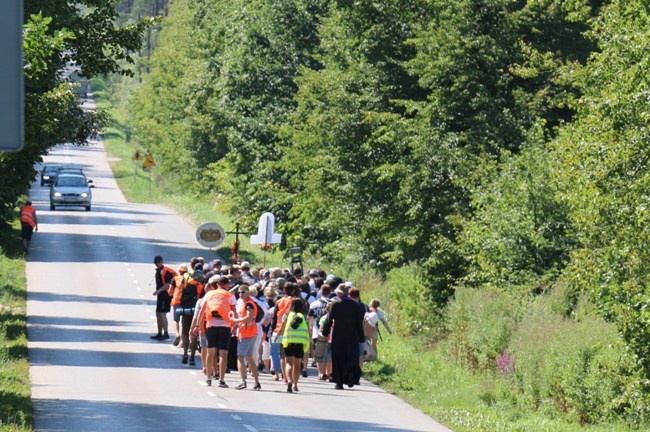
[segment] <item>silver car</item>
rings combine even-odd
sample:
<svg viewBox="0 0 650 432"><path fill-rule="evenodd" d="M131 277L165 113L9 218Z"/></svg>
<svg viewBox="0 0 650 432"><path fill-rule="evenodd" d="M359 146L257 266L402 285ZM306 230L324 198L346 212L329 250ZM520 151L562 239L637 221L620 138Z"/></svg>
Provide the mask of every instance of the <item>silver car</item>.
<svg viewBox="0 0 650 432"><path fill-rule="evenodd" d="M50 210L55 210L56 206L78 206L85 207L86 211L90 211L91 207L92 193L90 189L94 187L91 180L87 180L84 174L68 173L60 173L50 190Z"/></svg>

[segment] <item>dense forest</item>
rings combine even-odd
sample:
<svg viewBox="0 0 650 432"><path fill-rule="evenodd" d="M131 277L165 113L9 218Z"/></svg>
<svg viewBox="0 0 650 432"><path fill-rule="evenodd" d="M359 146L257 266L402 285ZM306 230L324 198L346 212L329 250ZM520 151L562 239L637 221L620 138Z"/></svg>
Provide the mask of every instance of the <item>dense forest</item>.
<svg viewBox="0 0 650 432"><path fill-rule="evenodd" d="M140 84L127 100L129 141L155 154L159 173L199 197L213 202L250 229L264 211L274 212L284 247L298 246L330 262L375 271L383 277L403 334L423 334L446 346L453 360L475 371L495 371L511 384L508 402L546 412L570 413L581 423L620 421L638 426L650 421L650 234L645 222L650 218L648 120L650 116L650 4L643 0L400 0L357 2L339 0L122 0L111 13L90 1L84 3L120 25L112 30L142 37L141 52L131 70ZM0 155L0 166L14 167L16 157L32 163L53 144L69 140L81 143L98 119L83 117L85 129L55 130L27 115L27 155ZM52 27L44 10L41 18L30 14L25 33L41 30L38 57L65 60L64 48L83 46L84 37L66 38L65 22ZM116 72L134 40L117 38L106 45L76 50L88 75ZM28 89L39 85L53 93L54 85L27 76ZM0 184L4 208L17 200ZM147 15L161 17L155 32L147 30ZM98 51L118 53L112 61L97 60Z"/></svg>

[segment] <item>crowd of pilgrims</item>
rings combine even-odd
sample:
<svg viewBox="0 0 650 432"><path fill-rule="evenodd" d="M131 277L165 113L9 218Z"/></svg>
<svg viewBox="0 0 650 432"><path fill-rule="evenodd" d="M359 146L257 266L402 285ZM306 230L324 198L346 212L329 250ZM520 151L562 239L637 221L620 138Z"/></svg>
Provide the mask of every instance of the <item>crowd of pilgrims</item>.
<svg viewBox="0 0 650 432"><path fill-rule="evenodd" d="M284 382L287 392L299 392L298 379L308 376L307 366L317 367L317 380L333 382L338 390L359 385L364 361L375 360L381 324L391 332L378 300L373 298L367 306L361 300L359 290L350 282L322 270L312 269L304 275L301 268L253 268L245 261L238 265L224 266L218 258L207 263L199 256L175 269L165 264L161 255L154 258L157 302L156 313L158 332L150 338L160 341L170 341L183 349L182 363L195 367L198 352L207 386L215 384L223 388L229 387L225 380L226 374L235 369L239 374L239 383L235 388L240 390L248 387L247 378L252 377L252 390L261 390L260 373L271 374L272 380ZM174 339L169 336L167 315L171 311L173 318Z"/></svg>

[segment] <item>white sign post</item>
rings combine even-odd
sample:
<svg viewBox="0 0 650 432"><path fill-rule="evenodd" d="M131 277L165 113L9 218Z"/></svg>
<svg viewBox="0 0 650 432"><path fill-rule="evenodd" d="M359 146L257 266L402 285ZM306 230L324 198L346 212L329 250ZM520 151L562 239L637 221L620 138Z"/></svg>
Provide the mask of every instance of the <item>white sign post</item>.
<svg viewBox="0 0 650 432"><path fill-rule="evenodd" d="M22 35L23 19L23 0L3 1L0 7L0 151L20 151L24 144L24 92Z"/></svg>
<svg viewBox="0 0 650 432"><path fill-rule="evenodd" d="M281 242L281 234L274 233L275 216L269 212L264 212L259 219L258 234L250 236L250 243L255 244L268 245ZM266 268L266 259L267 249L265 246L264 251L264 260L263 264Z"/></svg>

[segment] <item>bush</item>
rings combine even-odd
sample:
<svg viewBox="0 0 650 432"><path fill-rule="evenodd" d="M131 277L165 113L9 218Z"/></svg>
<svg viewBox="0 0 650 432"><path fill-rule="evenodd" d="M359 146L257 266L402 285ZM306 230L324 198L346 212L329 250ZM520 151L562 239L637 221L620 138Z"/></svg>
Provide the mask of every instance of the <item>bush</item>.
<svg viewBox="0 0 650 432"><path fill-rule="evenodd" d="M386 303L391 305L391 311L395 320L395 329L402 334L411 335L423 333L431 335L431 331L439 327L440 315L435 305L428 296L428 291L424 283L424 276L420 267L414 264L392 270L388 274L386 280L388 291L388 299Z"/></svg>
<svg viewBox="0 0 650 432"><path fill-rule="evenodd" d="M638 400L643 381L636 365L627 354L622 340L617 333L614 325L594 316L584 316L581 321L569 320L554 311L554 297L540 296L530 303L508 349L513 357L515 366L513 379L519 402L531 408L541 410L553 415L564 413L580 423L595 423L620 419L635 423L647 421L647 405ZM637 395L637 401L629 397L631 392Z"/></svg>
<svg viewBox="0 0 650 432"><path fill-rule="evenodd" d="M472 289L468 288L458 288L455 297L447 309L445 321L445 326L448 332L448 342L451 355L457 363L467 365L478 370L494 369L497 365L497 359L501 358L507 348L511 335L515 328L516 322L516 307L508 295L493 288Z"/></svg>

